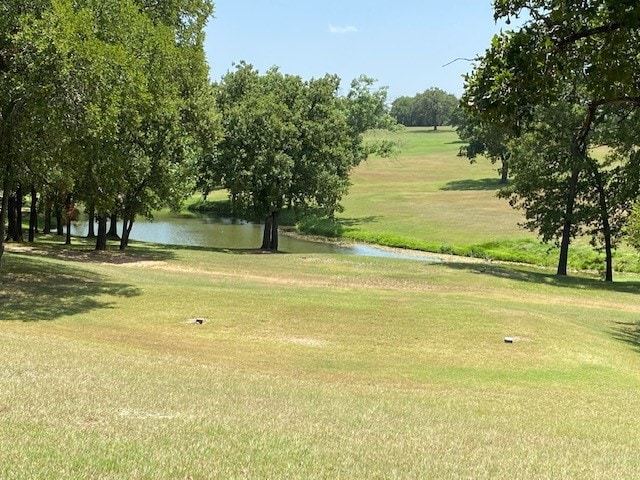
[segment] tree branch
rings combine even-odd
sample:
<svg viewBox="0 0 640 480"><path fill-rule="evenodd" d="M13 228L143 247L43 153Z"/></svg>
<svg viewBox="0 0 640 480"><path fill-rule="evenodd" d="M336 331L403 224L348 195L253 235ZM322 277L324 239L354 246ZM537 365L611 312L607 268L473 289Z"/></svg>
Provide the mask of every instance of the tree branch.
<svg viewBox="0 0 640 480"><path fill-rule="evenodd" d="M555 45L561 48L565 47L581 39L604 33L610 33L620 29L624 26L624 22L614 22L607 25L591 28L584 28L557 41Z"/></svg>
<svg viewBox="0 0 640 480"><path fill-rule="evenodd" d="M445 67L456 62L461 60L471 62L476 61L473 59L461 57L459 57L441 66L444 67Z"/></svg>
<svg viewBox="0 0 640 480"><path fill-rule="evenodd" d="M589 103L589 108L595 108L606 105L617 104L624 104L622 103L630 104L636 106L640 106L640 96L635 97L631 96L621 96L623 97L608 98L596 100Z"/></svg>

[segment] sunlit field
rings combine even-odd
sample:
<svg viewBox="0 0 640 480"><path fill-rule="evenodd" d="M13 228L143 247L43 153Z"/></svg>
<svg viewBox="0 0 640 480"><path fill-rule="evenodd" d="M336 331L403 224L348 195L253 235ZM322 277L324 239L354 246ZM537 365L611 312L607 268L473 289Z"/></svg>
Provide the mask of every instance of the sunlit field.
<svg viewBox="0 0 640 480"><path fill-rule="evenodd" d="M520 225L524 220L524 213L511 208L507 200L496 198L501 187L497 164L492 164L482 156L472 164L467 158L458 156L461 144L454 129L441 126L436 132L431 128L408 128L398 133L379 133L371 134L374 139L386 138L394 140L399 146L398 153L392 158L371 158L357 167L352 176L353 186L343 202L345 210L337 216L343 227L342 235L358 240L400 247L553 267L557 264L558 250L554 244L541 244L535 233L523 229ZM574 269L596 271L603 270L604 256L590 246L588 238L577 238L570 249L569 266ZM614 254L614 268L620 271L640 272L638 253L622 243ZM598 151L596 155L604 155L605 151Z"/></svg>
<svg viewBox="0 0 640 480"><path fill-rule="evenodd" d="M640 467L640 421L634 413L640 406L640 341L637 332L639 282L630 277L609 287L593 277L558 279L548 271L480 262L433 263L340 255L258 255L239 252L134 245L129 253L94 253L88 244L65 249L54 242L37 243L35 249L11 246L0 273L0 478L636 478Z"/></svg>

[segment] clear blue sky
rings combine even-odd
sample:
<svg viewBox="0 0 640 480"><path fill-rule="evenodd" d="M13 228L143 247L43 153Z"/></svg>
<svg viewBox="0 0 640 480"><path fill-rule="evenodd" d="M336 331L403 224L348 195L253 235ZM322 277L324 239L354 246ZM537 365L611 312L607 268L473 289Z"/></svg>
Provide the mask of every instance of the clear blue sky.
<svg viewBox="0 0 640 480"><path fill-rule="evenodd" d="M352 79L365 74L378 80L378 86L389 86L389 101L401 95L412 96L431 87L438 87L459 97L463 89L462 75L472 69L469 62L461 60L447 66L442 66L459 57L472 58L486 50L493 35L501 29L494 23L491 0L319 0L215 0L215 17L208 23L205 49L211 69L211 78L216 81L232 67L232 63L244 60L263 72L275 64L285 73L299 75L306 79L330 73L341 76L343 89L347 90Z"/></svg>

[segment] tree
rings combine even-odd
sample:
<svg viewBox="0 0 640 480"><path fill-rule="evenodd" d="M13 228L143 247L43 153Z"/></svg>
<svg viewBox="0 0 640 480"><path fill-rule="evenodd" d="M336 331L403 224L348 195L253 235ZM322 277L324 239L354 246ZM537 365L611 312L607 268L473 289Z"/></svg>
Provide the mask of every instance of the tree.
<svg viewBox="0 0 640 480"><path fill-rule="evenodd" d="M431 88L418 95L417 95L414 104L412 115L418 125L425 126L432 126L435 131L438 126L450 123L451 116L459 102L454 95L449 94L438 88Z"/></svg>
<svg viewBox="0 0 640 480"><path fill-rule="evenodd" d="M557 274L566 276L569 245L576 225L581 183L591 192L590 203L600 205L602 235L611 238L606 212L612 207L606 205L605 179L601 167L588 154L593 131L605 117L601 114L608 108L619 105L640 106L640 71L638 63L638 46L640 19L640 4L634 1L598 2L542 0L525 2L517 0L495 0L495 18L509 18L526 12L530 20L517 32L506 32L493 38L491 46L467 78L463 105L488 124L512 126L515 137L531 129L539 112L538 108L569 101L581 108L582 118L575 128L568 146L572 159L565 199L554 206L563 221ZM592 178L592 182L580 183L584 176ZM607 267L607 280L612 279ZM607 264L611 256L607 253Z"/></svg>
<svg viewBox="0 0 640 480"><path fill-rule="evenodd" d="M581 112L564 104L560 104L544 108L538 108L536 119L519 137L512 140L506 145L511 156L513 169L517 172L509 186L501 191L498 195L509 199L511 206L524 210L526 219L523 226L533 231L538 231L544 242L559 240L562 236L564 224L563 212L557 206L562 205L573 180L572 175L575 170L576 159L571 148L571 142L576 126L581 120ZM576 207L572 214L573 218L571 236L574 237L580 233L580 225L584 225L589 219L590 210L587 203L588 179L584 176L578 179L578 186L576 194Z"/></svg>
<svg viewBox="0 0 640 480"><path fill-rule="evenodd" d="M451 124L455 112L457 108L458 100L454 95L447 93L438 88L431 88L412 97L403 96L396 99L392 104L390 115L395 119L397 123L407 126L432 126L436 131L438 126Z"/></svg>
<svg viewBox="0 0 640 480"><path fill-rule="evenodd" d="M396 119L397 123L406 126L414 126L415 122L412 115L413 108L414 98L406 96L402 96L397 98L393 101L391 106L390 115Z"/></svg>
<svg viewBox="0 0 640 480"><path fill-rule="evenodd" d="M222 117L224 133L215 157L200 169L205 172L208 185L220 185L228 190L235 211L244 218L265 219L262 250L278 250L278 220L280 212L286 207L301 211L313 209L331 214L339 206L339 202L348 189L350 171L376 147L364 143L362 135L368 129L391 124L385 110L386 90L372 90L373 79L362 77L352 83L350 93L345 97L338 97L339 78L331 75L306 81L296 76L282 74L276 67L262 75L250 65L241 63L217 85L217 101Z"/></svg>
<svg viewBox="0 0 640 480"><path fill-rule="evenodd" d="M56 87L53 47L39 49L37 45L43 36L33 27L34 20L50 6L48 1L23 2L15 0L7 0L0 5L0 175L2 202L0 209L0 260L3 254L7 219L9 215L9 200L14 197L21 184L28 188L34 183L40 183L47 170L43 163L57 157L56 150L50 149L50 141L59 134L59 111L51 100L51 93ZM51 170L57 170L52 161Z"/></svg>
<svg viewBox="0 0 640 480"><path fill-rule="evenodd" d="M509 176L509 161L510 153L507 147L510 133L506 129L502 128L498 125L492 125L485 122L480 118L473 116L469 113L461 109L456 130L461 141L466 142L466 145L460 147L459 156L466 156L473 164L478 156L484 155L494 164L499 161L500 165L499 171L502 184L507 184Z"/></svg>

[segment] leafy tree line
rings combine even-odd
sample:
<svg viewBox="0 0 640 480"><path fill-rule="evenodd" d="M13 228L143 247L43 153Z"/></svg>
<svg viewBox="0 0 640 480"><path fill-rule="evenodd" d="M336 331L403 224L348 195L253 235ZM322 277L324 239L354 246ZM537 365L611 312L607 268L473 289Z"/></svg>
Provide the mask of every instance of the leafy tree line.
<svg viewBox="0 0 640 480"><path fill-rule="evenodd" d="M107 218L115 214L125 219L121 248L126 247L129 232L136 215L144 215L157 208L179 202L189 191L189 181L197 159L211 150L219 131L203 48L203 28L214 7L208 0L170 0L161 3L144 0L41 0L29 2L8 0L0 8L0 176L2 182L2 205L0 221L0 254L7 232L12 239L21 240L21 222L22 192L30 192L33 213L39 201L45 203L45 223L51 208L55 210L59 228L66 222L69 243L69 223L79 201L98 219L97 249L105 249ZM36 216L32 213L29 238L34 230Z"/></svg>
<svg viewBox="0 0 640 480"><path fill-rule="evenodd" d="M0 259L6 239L22 241L22 205L30 198L29 241L34 239L39 211L44 213L44 232L50 232L55 217L59 235L66 224L67 243L71 243L70 224L82 206L89 213L89 236L96 236L96 250L106 249L107 235L120 235L120 248L125 250L135 218L164 207L176 207L196 190L222 186L228 189L239 214L266 219L264 248L277 249L277 219L282 207L334 212L347 189L349 171L372 150L385 147L365 145L361 134L368 128L389 126L393 123L386 113L386 89L373 90L373 80L364 77L354 83L348 95L338 96L339 79L333 75L308 81L272 70L262 75L244 63L216 84L210 82L203 47L205 23L214 11L211 0L34 0L30 2L7 0L0 5L0 175L2 202L0 213ZM118 217L124 221L121 232L114 231Z"/></svg>
<svg viewBox="0 0 640 480"><path fill-rule="evenodd" d="M406 96L399 97L393 101L390 112L397 122L405 126L431 126L436 131L438 126L454 124L457 123L458 105L458 100L455 96L444 91L438 88L430 88L412 97Z"/></svg>
<svg viewBox="0 0 640 480"><path fill-rule="evenodd" d="M588 234L595 247L606 252L605 279L610 282L613 277L613 250L623 236L631 208L639 194L640 157L638 147L640 104L640 4L634 0L565 1L553 0L520 1L516 0L494 0L495 17L508 19L525 14L529 20L519 30L505 32L495 36L489 49L478 60L472 73L467 76L462 105L468 118L464 132L469 156L483 153L493 159L502 158L508 161L511 183L501 193L514 207L523 209L526 217L525 226L539 232L543 240L556 242L561 247L557 273L566 276L569 245L577 235Z"/></svg>

